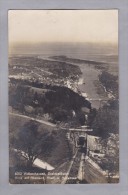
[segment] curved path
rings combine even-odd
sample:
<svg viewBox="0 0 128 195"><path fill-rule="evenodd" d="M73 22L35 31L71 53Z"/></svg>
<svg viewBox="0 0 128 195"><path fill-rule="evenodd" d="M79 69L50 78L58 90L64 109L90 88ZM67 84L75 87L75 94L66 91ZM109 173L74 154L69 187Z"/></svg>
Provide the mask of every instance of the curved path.
<svg viewBox="0 0 128 195"><path fill-rule="evenodd" d="M8 113L11 115L17 116L25 118L36 121L40 123L45 124L52 127L56 127L56 125L52 123L42 120L41 120L31 117L24 115L10 112Z"/></svg>

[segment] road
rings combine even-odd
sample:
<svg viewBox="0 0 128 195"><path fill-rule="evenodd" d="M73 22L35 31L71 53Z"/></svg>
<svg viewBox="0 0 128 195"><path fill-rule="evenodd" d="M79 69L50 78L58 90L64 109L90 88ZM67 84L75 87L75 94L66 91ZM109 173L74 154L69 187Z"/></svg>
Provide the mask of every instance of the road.
<svg viewBox="0 0 128 195"><path fill-rule="evenodd" d="M9 112L10 115L17 116L24 118L25 118L36 121L43 124L53 127L56 127L56 125L52 123L42 120L36 119L35 118L24 115L19 114L15 113Z"/></svg>

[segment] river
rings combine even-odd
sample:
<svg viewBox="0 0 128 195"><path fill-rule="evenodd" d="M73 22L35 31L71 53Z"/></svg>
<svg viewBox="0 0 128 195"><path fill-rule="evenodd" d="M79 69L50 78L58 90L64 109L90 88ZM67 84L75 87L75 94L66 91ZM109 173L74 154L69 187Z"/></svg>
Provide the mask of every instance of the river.
<svg viewBox="0 0 128 195"><path fill-rule="evenodd" d="M99 77L98 76L101 72L98 70L92 65L85 64L81 64L80 66L79 64L80 70L81 68L82 75L79 81L78 86L78 87L82 94L86 96L88 98L92 105L92 107L98 109L100 107L100 103L99 99L106 99L108 98L107 91L106 93L103 87L99 81Z"/></svg>
<svg viewBox="0 0 128 195"><path fill-rule="evenodd" d="M85 63L82 64L70 62L71 63L67 62L67 63L79 66L80 70L81 68L82 75L79 79L78 86L78 91L90 101L93 108L99 109L99 108L101 105L99 99L108 99L108 95L106 91L105 90L104 86L100 83L99 79L99 75L101 72L101 71L95 68L94 65L89 64ZM62 62L66 62L67 61L60 60L50 59L52 58L42 56L38 56L39 58L47 60Z"/></svg>

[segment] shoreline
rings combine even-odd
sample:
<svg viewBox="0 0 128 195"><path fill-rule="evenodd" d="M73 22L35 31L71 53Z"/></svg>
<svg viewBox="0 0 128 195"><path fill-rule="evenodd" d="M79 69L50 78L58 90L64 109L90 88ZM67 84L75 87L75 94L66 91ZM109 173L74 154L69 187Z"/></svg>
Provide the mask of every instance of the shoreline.
<svg viewBox="0 0 128 195"><path fill-rule="evenodd" d="M45 57L38 55L37 58L41 58L43 60L62 62L77 66L80 70L82 74L78 77L73 80L69 77L70 78L65 79L64 85L68 88L81 95L88 100L93 99L107 98L112 98L113 96L111 93L106 90L105 86L100 82L98 77L99 75L102 71L104 67L105 66L101 67L102 63L103 62L99 62L99 68L97 67L98 63L97 61L85 60L78 59L74 58L69 58L65 56L54 56ZM9 79L11 77L17 77L19 78L19 75L9 75ZM93 105L94 108L96 103L97 104L96 107L100 107L98 105L98 103L91 102ZM20 77L24 77L22 79L25 77L22 75L20 75ZM102 86L103 90L101 90L100 89ZM99 87L99 93L97 91ZM27 77L30 75L26 75ZM106 98L106 94L107 92L107 96ZM97 83L96 85L94 84ZM104 94L103 91L104 90ZM53 57L53 60L52 58Z"/></svg>

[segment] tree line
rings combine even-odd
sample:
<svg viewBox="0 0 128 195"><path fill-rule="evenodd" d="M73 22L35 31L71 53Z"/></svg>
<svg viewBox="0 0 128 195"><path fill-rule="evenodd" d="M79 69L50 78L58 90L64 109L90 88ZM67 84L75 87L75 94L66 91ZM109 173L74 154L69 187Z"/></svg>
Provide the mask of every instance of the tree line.
<svg viewBox="0 0 128 195"><path fill-rule="evenodd" d="M41 84L37 82L37 83L26 81L18 81L15 85L15 79L13 79L13 86L10 86L9 99L9 105L18 110L22 113L25 112L25 106L29 105L30 106L34 109L35 115L38 114L43 115L41 114L47 113L50 115L54 123L58 121L67 121L72 118L73 113L72 115L73 110L75 112L79 122L83 124L85 119L84 118L84 114L81 109L82 107L86 107L91 110L91 103L83 97L66 87L58 86L45 85L41 83ZM36 87L34 88L42 89L42 93L38 93L38 90L31 90L31 87ZM43 89L45 89L45 93L43 93Z"/></svg>

